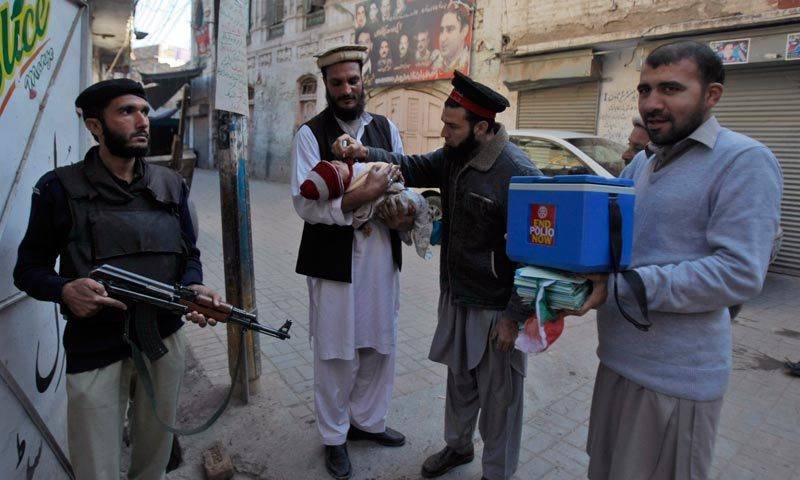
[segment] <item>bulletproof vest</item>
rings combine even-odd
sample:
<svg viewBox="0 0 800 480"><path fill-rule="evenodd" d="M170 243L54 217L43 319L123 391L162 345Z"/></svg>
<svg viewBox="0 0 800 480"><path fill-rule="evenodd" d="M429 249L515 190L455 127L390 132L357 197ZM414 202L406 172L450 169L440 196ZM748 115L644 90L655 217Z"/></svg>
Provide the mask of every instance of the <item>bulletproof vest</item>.
<svg viewBox="0 0 800 480"><path fill-rule="evenodd" d="M110 264L170 284L177 283L184 268L185 249L178 213L182 188L181 178L169 169L146 164L142 159L140 165L142 177L132 184L129 192L123 189L104 166L93 148L82 162L56 169L55 173L66 191L72 218L72 228L65 248L61 254L60 275L70 278L86 277L92 269L103 264Z"/></svg>
<svg viewBox="0 0 800 480"><path fill-rule="evenodd" d="M307 222L304 225L296 268L298 274L330 280L352 283L352 248L354 237L354 229L350 226L311 224ZM327 108L306 123L315 137L319 146L320 158L324 160L331 160L335 159L331 149L334 141L344 133L335 118L331 109ZM388 120L380 115L372 114L373 119L364 129L361 143L367 146L384 149L388 151L392 150L391 132ZM398 233L394 230L390 230L391 249L395 265L400 269L402 264L401 245Z"/></svg>

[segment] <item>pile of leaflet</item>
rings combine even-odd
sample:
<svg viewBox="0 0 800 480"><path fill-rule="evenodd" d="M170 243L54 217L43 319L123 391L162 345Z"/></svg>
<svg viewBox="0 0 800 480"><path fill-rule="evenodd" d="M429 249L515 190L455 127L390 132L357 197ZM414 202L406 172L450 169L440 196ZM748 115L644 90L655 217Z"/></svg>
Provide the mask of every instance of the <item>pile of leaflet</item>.
<svg viewBox="0 0 800 480"><path fill-rule="evenodd" d="M537 317L546 322L550 320L555 316L554 312L561 310L580 310L591 290L591 283L583 278L566 274L552 270L529 266L516 270L514 283L518 294L524 301L531 303L536 302Z"/></svg>
<svg viewBox="0 0 800 480"><path fill-rule="evenodd" d="M514 283L518 294L524 302L535 305L536 317L528 320L518 338L516 344L517 348L528 353L537 353L545 350L558 338L563 330L563 318L557 318L555 312L562 310L580 310L591 291L591 283L583 278L566 274L552 270L529 266L517 269Z"/></svg>

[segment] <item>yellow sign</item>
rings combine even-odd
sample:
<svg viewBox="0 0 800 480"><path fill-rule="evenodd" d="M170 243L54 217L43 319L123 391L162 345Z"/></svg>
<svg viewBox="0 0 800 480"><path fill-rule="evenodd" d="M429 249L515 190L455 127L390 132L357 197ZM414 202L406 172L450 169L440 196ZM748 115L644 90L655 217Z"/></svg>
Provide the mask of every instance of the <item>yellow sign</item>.
<svg viewBox="0 0 800 480"><path fill-rule="evenodd" d="M36 0L28 4L23 0L11 0L0 5L0 94L2 98L0 105L0 113L2 113L15 87L14 80L15 75L22 75L31 65L32 61L41 51L45 43L44 39L48 29L51 6L51 0Z"/></svg>

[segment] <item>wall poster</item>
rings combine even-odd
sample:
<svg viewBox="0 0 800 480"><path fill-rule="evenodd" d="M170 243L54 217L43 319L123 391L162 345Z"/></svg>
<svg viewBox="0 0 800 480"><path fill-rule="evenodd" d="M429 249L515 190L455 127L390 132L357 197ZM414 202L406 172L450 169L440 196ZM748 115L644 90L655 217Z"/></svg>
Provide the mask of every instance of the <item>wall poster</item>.
<svg viewBox="0 0 800 480"><path fill-rule="evenodd" d="M709 43L710 48L718 55L724 65L735 64L744 64L749 62L749 56L750 38L716 41Z"/></svg>
<svg viewBox="0 0 800 480"><path fill-rule="evenodd" d="M787 40L785 56L785 60L800 60L800 33L791 33L787 35Z"/></svg>
<svg viewBox="0 0 800 480"><path fill-rule="evenodd" d="M365 84L369 86L386 86L398 84L446 79L452 78L454 69L469 75L475 0L371 0L356 4L355 16L355 35L356 43L367 46L369 57L363 69Z"/></svg>

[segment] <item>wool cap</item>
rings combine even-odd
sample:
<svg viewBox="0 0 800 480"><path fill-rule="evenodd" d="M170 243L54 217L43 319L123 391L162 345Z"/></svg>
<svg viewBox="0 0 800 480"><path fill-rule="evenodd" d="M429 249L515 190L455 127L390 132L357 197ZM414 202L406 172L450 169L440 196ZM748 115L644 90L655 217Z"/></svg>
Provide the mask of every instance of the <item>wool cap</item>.
<svg viewBox="0 0 800 480"><path fill-rule="evenodd" d="M351 61L359 62L362 66L367 59L367 47L362 45L342 45L327 50L315 56L317 59L317 64L320 69L339 63Z"/></svg>
<svg viewBox="0 0 800 480"><path fill-rule="evenodd" d="M128 94L137 96L147 101L147 97L144 88L141 83L125 78L119 78L100 81L88 87L79 94L75 101L75 106L80 109L83 117L88 118L98 117L101 111L115 98Z"/></svg>

